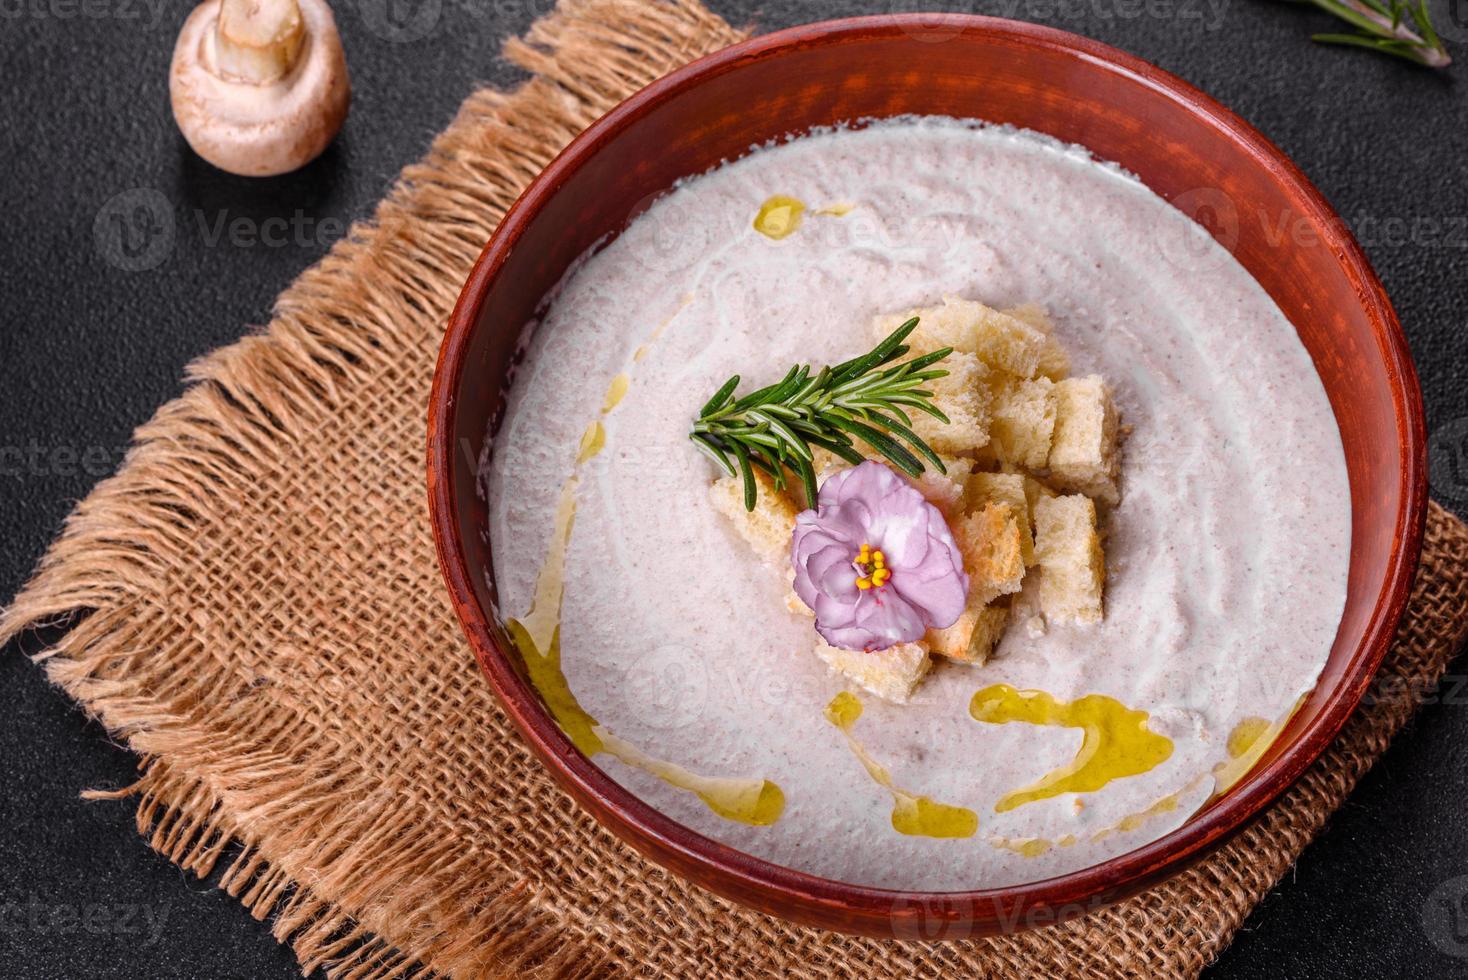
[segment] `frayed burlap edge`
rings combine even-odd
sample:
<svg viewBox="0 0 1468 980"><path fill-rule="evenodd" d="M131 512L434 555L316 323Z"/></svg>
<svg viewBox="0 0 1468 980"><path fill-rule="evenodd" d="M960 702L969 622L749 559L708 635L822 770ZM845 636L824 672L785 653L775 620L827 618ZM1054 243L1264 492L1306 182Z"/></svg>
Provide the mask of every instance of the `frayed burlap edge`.
<svg viewBox="0 0 1468 980"><path fill-rule="evenodd" d="M467 270L505 208L560 147L615 102L673 67L741 36L696 4L569 0L506 53L536 77L515 93L479 92L365 225L284 293L270 328L194 365L190 390L141 429L121 471L81 503L24 593L0 619L0 641L32 627L63 622L71 629L39 658L51 678L144 758L142 779L124 791L90 795L135 798L139 828L160 853L202 877L221 867L221 885L292 947L305 969L323 968L333 977L383 977L427 971L455 976L586 975L613 973L884 977L927 973L1192 976L1213 958L1405 721L1463 636L1467 604L1468 532L1434 505L1416 592L1377 693L1318 765L1273 810L1210 860L1151 892L1073 923L991 941L924 944L851 939L799 928L734 907L663 873L606 835L553 788L486 697L440 594L421 503L422 407L438 334ZM488 749L408 746L389 756L425 770L393 775L356 757L391 731L342 732L330 696L308 711L272 668L308 673L316 660L344 657L340 636L327 634L307 569L249 568L239 581L274 583L287 616L230 621L230 589L257 600L234 579L190 578L198 568L222 574L213 547L243 566L253 551L204 540L222 527L254 538L266 564L274 541L331 531L362 553L386 549L414 570L412 597L376 597L415 606L427 620L392 621L346 651L420 643L424 649L377 659L399 671L433 656L427 676L449 678L422 703L400 703L415 687L388 689L371 720L383 728L427 720L421 740L481 731ZM335 507L349 496L317 481L323 471L339 478L381 458L396 496L369 521L318 513L301 497L314 493ZM506 804L414 795L441 765L475 755L464 781L515 796ZM314 447L329 455L369 429L382 444L334 469L309 457ZM469 819L440 809L480 806ZM345 703L355 690L328 689Z"/></svg>
<svg viewBox="0 0 1468 980"><path fill-rule="evenodd" d="M422 161L409 167L375 213L281 295L268 328L190 366L190 389L138 430L118 475L102 482L76 509L25 589L0 617L0 643L47 624L72 627L54 646L36 657L53 681L143 757L143 777L129 788L88 797L137 797L137 826L160 853L203 878L228 854L219 884L292 947L305 972L324 967L333 978L387 977L419 972L422 962L447 975L581 975L598 972L613 957L601 944L526 898L524 878L478 874L472 908L441 917L456 897L431 893L445 875L418 882L414 860L451 861L440 840L397 850L397 866L376 864L385 843L414 828L412 818L363 824L363 808L346 806L379 790L369 774L311 765L315 738L250 705L233 724L216 719L203 731L189 709L215 677L207 668L207 627L167 648L144 651L167 668L139 671L137 643L156 641L137 617L168 593L170 566L191 550L201 510L217 512L245 499L244 484L268 479L291 462L276 443L310 444L310 433L342 420L361 368L431 351L468 270L501 216L525 186L575 135L629 94L679 66L746 37L691 0L564 0L523 37L506 43L503 56L534 76L513 93L484 89L471 96ZM423 398L411 404L412 457L421 461ZM227 782L232 805L220 806L219 782ZM405 474L421 497L422 472Z"/></svg>

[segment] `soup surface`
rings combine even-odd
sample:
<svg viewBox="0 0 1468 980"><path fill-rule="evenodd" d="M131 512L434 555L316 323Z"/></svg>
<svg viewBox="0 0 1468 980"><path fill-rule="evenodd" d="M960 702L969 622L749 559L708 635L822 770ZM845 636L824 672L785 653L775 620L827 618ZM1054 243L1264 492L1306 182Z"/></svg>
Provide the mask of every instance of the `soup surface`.
<svg viewBox="0 0 1468 980"><path fill-rule="evenodd" d="M571 738L616 780L677 821L753 855L810 873L867 885L937 890L1004 886L1083 868L1167 834L1246 771L1317 679L1332 642L1345 599L1350 514L1343 446L1323 388L1291 325L1252 277L1203 230L1121 170L1036 133L926 117L812 135L765 148L680 185L569 274L534 331L482 470L499 595L534 682ZM1098 372L1111 384L1124 427L1120 505L1105 515L1105 621L1093 627L1011 628L986 666L939 663L908 705L888 704L849 686L813 656L811 620L786 610L784 582L756 560L707 500L715 469L686 439L692 417L727 377L740 373L747 389L777 380L792 363L832 364L869 349L873 315L937 303L948 294L1002 308L1037 302L1050 311L1077 375Z"/></svg>

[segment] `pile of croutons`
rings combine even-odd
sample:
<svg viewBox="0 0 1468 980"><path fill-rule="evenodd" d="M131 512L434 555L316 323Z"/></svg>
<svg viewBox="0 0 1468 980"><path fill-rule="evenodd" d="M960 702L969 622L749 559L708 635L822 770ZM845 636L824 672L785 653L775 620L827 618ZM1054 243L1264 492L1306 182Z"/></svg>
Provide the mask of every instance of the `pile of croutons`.
<svg viewBox="0 0 1468 980"><path fill-rule="evenodd" d="M950 346L954 351L939 365L950 374L929 384L934 404L950 418L947 425L923 413L913 413L914 430L944 459L946 475L930 467L913 484L945 515L971 580L968 608L952 627L929 631L922 640L871 652L833 648L815 637L815 651L830 667L873 694L897 702L907 701L937 655L969 665L984 665L1012 620L1035 633L1051 624L1095 624L1103 618L1104 558L1097 520L1097 503L1109 508L1119 503L1118 419L1108 387L1099 376L1069 377L1069 359L1042 307L1031 305L1000 312L977 302L947 298L941 306L878 317L872 327L876 340L886 336L913 315L920 321L907 341L913 356ZM790 541L800 505L798 486L778 493L764 473L756 471L761 483L756 510L745 511L740 480L724 476L710 489L713 503L763 561L791 580ZM818 478L849 464L827 453L816 458ZM786 602L795 613L811 612L791 591Z"/></svg>

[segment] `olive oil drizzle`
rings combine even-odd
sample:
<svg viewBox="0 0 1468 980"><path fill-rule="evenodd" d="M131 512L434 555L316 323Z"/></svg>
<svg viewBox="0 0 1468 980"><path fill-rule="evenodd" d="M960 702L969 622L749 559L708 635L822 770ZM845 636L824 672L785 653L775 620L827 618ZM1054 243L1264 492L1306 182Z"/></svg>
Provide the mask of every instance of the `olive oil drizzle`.
<svg viewBox="0 0 1468 980"><path fill-rule="evenodd" d="M1051 773L1034 785L1007 795L995 807L999 812L1061 792L1080 791L1079 782L1095 783L1109 771L1111 779L1147 771L1171 755L1171 742L1165 748L1151 740L1169 741L1145 730L1146 713L1128 709L1109 698L1110 705L1078 705L1100 696L1092 695L1066 705L1039 691L1018 692L1006 685L995 685L976 694L970 712L980 721L1025 721L1036 724L1066 724L1084 728L1086 738L1074 764ZM1254 715L1236 722L1225 744L1230 759L1213 766L1214 797L1228 790L1255 765L1304 702L1303 694L1282 717L1274 721ZM1185 788L1161 798L1142 811L1126 815L1114 825L1095 831L1083 839L1096 843L1114 834L1135 831L1157 816L1176 811L1183 795L1193 790L1209 773L1198 775ZM1038 857L1055 848L1072 847L1082 839L1068 834L1058 839L989 837L990 845L1028 857ZM1128 747L1105 748L1107 738L1116 739L1118 731L1126 734L1119 740L1137 743ZM1149 757L1157 760L1144 769L1136 768ZM1035 795L1043 787L1044 795Z"/></svg>
<svg viewBox="0 0 1468 980"><path fill-rule="evenodd" d="M648 754L599 725L574 696L560 664L560 628L566 554L574 524L579 477L574 471L562 486L547 554L538 572L532 604L524 618L508 620L508 632L521 655L528 678L556 722L577 749L590 758L603 753L654 776L673 787L694 793L712 812L728 820L761 827L775 823L783 812L785 800L781 788L770 780L708 777ZM599 418L589 426L578 451L578 466L595 456L605 446L605 431ZM629 383L626 375L617 375L609 389L600 415L610 412L626 393Z"/></svg>
<svg viewBox="0 0 1468 980"><path fill-rule="evenodd" d="M1092 843L1101 841L1114 834L1135 831L1151 819L1164 814L1175 812L1180 804L1182 796L1197 786L1203 777L1198 775L1189 785L1178 791L1164 796L1143 810L1124 816L1115 825L1098 829L1082 839L1070 833L1054 840L1042 837L1026 838L989 837L989 842L993 847L1011 851L1024 857L1032 858L1041 856L1056 848L1068 848L1084 840Z"/></svg>
<svg viewBox="0 0 1468 980"><path fill-rule="evenodd" d="M604 424L599 419L590 423L582 435L578 449L577 464L583 464L593 458L604 448L606 439Z"/></svg>
<svg viewBox="0 0 1468 980"><path fill-rule="evenodd" d="M851 750L874 781L886 789L893 797L893 808L890 819L894 829L905 835L939 838L964 838L973 836L978 828L978 814L967 808L941 803L924 796L916 795L895 786L887 769L877 762L850 731L864 710L860 699L849 692L844 691L837 694L825 709L825 718L843 733Z"/></svg>
<svg viewBox="0 0 1468 980"><path fill-rule="evenodd" d="M1024 804L1072 792L1094 792L1116 779L1146 773L1172 756L1173 741L1147 729L1148 713L1131 709L1108 696L1093 694L1063 703L1048 693L1036 690L1018 691L1009 685L997 684L978 691L970 703L970 713L976 721L999 724L1019 722L1035 725L1079 728L1084 734L1082 745L1071 763L1052 771L1034 783L1006 794L995 804L995 812L1006 812Z"/></svg>
<svg viewBox="0 0 1468 980"><path fill-rule="evenodd" d="M660 323L636 350L633 355L633 362L639 362L644 359L652 346L662 335L675 319L694 301L695 297L693 293L689 292L682 297L678 308L666 317ZM615 404L603 408L603 413L609 412ZM621 395L625 394L625 386L615 401L620 401ZM614 390L617 383L614 378L613 386Z"/></svg>
<svg viewBox="0 0 1468 980"><path fill-rule="evenodd" d="M787 195L774 195L765 200L759 208L753 221L753 229L773 240L781 240L794 233L802 224L807 207L803 201ZM841 218L852 212L857 205L847 202L839 202L810 211L814 215Z"/></svg>
<svg viewBox="0 0 1468 980"><path fill-rule="evenodd" d="M1212 770L1215 780L1214 795L1220 795L1228 790L1248 773L1278 737L1308 696L1308 692L1299 697L1287 712L1273 722L1257 716L1246 717L1237 723L1230 733L1226 746L1230 758L1217 764Z"/></svg>
<svg viewBox="0 0 1468 980"><path fill-rule="evenodd" d="M753 222L755 230L773 240L780 240L792 234L800 227L806 207L803 202L795 198L783 195L775 195L765 200L759 209Z"/></svg>
<svg viewBox="0 0 1468 980"><path fill-rule="evenodd" d="M611 412L621 401L625 396L630 386L630 377L624 372L616 375L611 382L604 398L601 414L605 415Z"/></svg>

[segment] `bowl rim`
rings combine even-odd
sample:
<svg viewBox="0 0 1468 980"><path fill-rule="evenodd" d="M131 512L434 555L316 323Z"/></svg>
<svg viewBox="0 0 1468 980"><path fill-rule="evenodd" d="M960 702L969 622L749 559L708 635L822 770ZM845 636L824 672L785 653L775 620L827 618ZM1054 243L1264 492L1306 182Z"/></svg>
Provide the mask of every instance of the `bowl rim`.
<svg viewBox="0 0 1468 980"><path fill-rule="evenodd" d="M938 899L951 908L976 910L971 934L1015 929L1020 916L1048 909L1044 922L1060 921L1126 896L1177 872L1227 840L1287 790L1333 741L1372 683L1404 612L1418 561L1426 515L1427 465L1424 415L1417 375L1400 322L1375 272L1354 237L1298 166L1256 129L1217 101L1170 73L1110 45L1058 29L1009 19L963 14L887 14L816 22L754 37L699 58L637 91L576 136L524 190L504 216L474 265L449 320L436 367L429 406L427 478L431 520L440 566L459 620L504 709L558 782L622 838L659 863L685 874L702 866L720 876L704 883L748 904L750 897L790 918L877 935L893 931L872 928L903 903L920 908ZM635 796L575 748L495 643L470 581L473 574L458 535L453 496L455 466L463 465L454 449L452 419L469 343L490 285L540 207L578 166L627 125L704 79L778 55L787 49L902 32L908 29L981 32L1003 44L1060 52L1159 91L1230 138L1289 191L1303 215L1321 224L1368 317L1380 323L1377 349L1384 360L1395 407L1404 493L1393 534L1396 546L1361 641L1324 706L1287 751L1250 773L1219 800L1164 837L1080 871L1008 887L951 891L876 888L828 879L761 859L692 830ZM818 912L840 908L844 925Z"/></svg>

